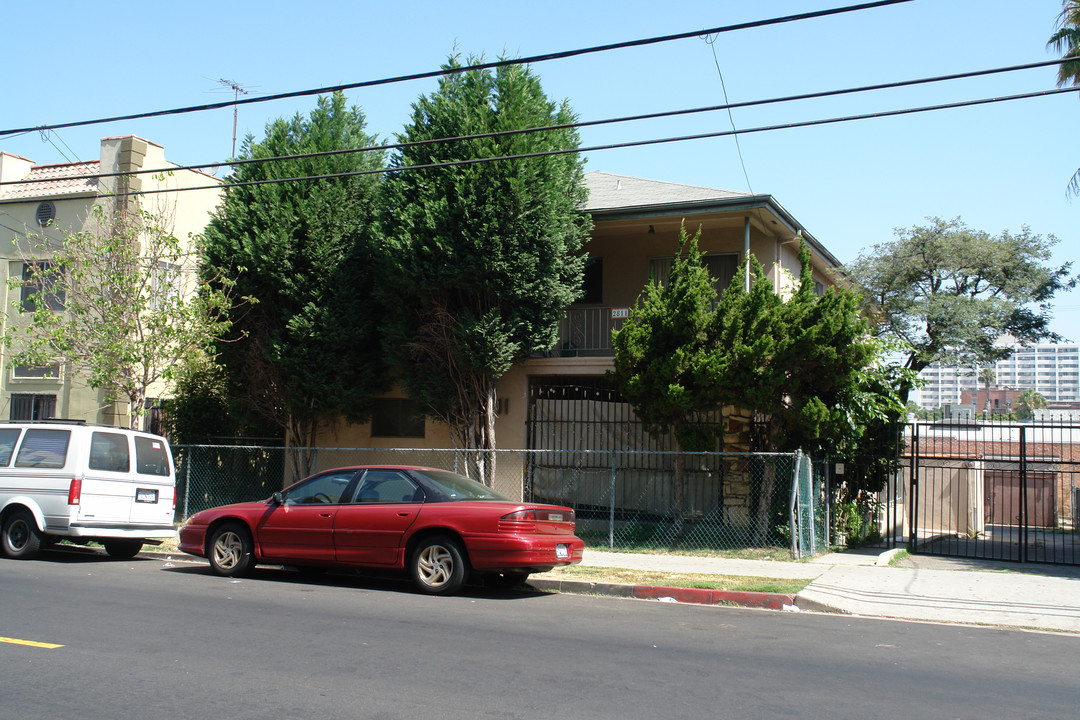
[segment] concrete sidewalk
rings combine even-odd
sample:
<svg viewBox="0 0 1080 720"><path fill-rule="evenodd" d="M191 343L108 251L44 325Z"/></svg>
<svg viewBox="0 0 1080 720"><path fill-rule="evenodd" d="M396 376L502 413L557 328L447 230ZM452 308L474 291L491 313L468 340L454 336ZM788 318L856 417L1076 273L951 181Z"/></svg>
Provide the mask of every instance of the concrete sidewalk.
<svg viewBox="0 0 1080 720"><path fill-rule="evenodd" d="M900 619L1038 629L1080 633L1080 567L1070 567L910 556L894 567L888 564L895 551L862 550L828 554L805 562L731 559L607 552L586 550L582 565L671 572L807 579L812 581L796 596L762 593L737 593L679 588L658 588L600 583L576 583L584 587L570 587L573 581L529 580L538 587L684 602L725 603L792 610L808 610Z"/></svg>

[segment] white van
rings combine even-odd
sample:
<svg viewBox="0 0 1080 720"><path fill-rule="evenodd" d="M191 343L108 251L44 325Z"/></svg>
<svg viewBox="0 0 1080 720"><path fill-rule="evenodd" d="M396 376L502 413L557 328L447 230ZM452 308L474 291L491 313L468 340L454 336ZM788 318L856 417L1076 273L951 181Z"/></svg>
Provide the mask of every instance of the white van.
<svg viewBox="0 0 1080 720"><path fill-rule="evenodd" d="M102 543L110 556L128 558L137 554L144 543L174 537L175 475L169 446L164 437L121 428L88 425L77 421L56 421L0 422L0 548L8 558L32 558L44 546L63 538L82 545L94 540Z"/></svg>

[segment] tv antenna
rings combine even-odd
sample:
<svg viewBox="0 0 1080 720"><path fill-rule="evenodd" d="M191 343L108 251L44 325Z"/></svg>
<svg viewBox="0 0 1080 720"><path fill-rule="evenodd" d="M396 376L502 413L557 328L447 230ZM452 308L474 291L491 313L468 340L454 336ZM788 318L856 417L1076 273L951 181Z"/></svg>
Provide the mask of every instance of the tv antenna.
<svg viewBox="0 0 1080 720"><path fill-rule="evenodd" d="M225 79L219 79L219 83L234 91L234 102L238 100L240 94L248 95L248 91L235 82ZM232 137L232 153L229 157L235 157L236 131L237 127L238 105L234 104L234 117Z"/></svg>

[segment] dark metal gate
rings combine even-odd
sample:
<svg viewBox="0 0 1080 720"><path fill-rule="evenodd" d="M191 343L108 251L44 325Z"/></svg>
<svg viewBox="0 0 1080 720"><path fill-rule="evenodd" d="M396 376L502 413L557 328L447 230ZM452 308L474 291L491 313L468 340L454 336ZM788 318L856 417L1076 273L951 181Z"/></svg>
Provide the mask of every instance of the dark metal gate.
<svg viewBox="0 0 1080 720"><path fill-rule="evenodd" d="M911 425L903 464L909 485L908 539L911 547L919 553L968 558L1080 565L1080 540L1076 534L1080 521L1080 425L1069 423L915 423Z"/></svg>

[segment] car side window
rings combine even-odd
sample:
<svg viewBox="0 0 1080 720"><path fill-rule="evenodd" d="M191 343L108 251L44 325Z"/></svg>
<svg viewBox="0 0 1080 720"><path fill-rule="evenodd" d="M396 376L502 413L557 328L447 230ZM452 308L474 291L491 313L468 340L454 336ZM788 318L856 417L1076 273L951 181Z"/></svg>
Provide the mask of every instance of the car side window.
<svg viewBox="0 0 1080 720"><path fill-rule="evenodd" d="M410 503L423 502L425 496L423 491L417 483L399 471L385 470L368 470L365 474L353 502L358 503Z"/></svg>
<svg viewBox="0 0 1080 720"><path fill-rule="evenodd" d="M14 448L22 430L15 428L4 428L0 430L0 466L8 466L11 460Z"/></svg>
<svg viewBox="0 0 1080 720"><path fill-rule="evenodd" d="M28 429L25 434L15 462L15 467L25 467L55 469L63 468L66 463L66 459L71 433L67 430L45 429Z"/></svg>
<svg viewBox="0 0 1080 720"><path fill-rule="evenodd" d="M317 476L305 482L290 489L284 493L284 501L286 505L329 504L337 504L341 502L344 491L355 474L354 472L346 472L342 473L329 473Z"/></svg>
<svg viewBox="0 0 1080 720"><path fill-rule="evenodd" d="M89 469L113 472L128 472L130 468L130 454L127 438L124 434L94 431L91 435L91 440L89 464Z"/></svg>

